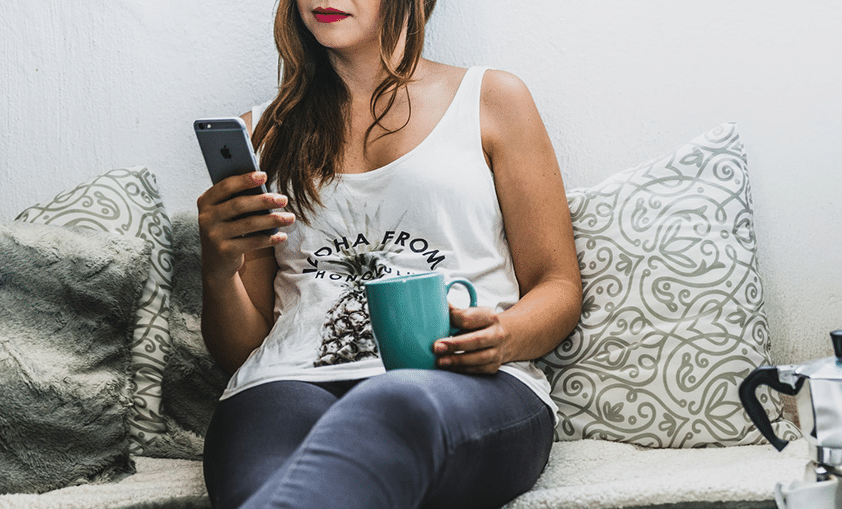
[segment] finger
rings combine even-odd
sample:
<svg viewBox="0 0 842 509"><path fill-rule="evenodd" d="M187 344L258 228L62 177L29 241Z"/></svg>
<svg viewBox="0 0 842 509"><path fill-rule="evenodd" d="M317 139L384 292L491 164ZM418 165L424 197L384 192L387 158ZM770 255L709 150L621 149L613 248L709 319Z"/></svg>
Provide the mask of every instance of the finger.
<svg viewBox="0 0 842 509"><path fill-rule="evenodd" d="M200 226L204 230L209 230L215 227L218 223L234 220L245 214L251 214L262 210L269 211L284 207L289 203L287 197L276 193L263 193L256 195L245 195L233 196L227 191L242 189L236 185L236 180L251 175L239 175L225 180L205 192L197 201ZM295 219L292 215L277 216L272 222L282 221L279 225L268 225L267 228L288 225Z"/></svg>
<svg viewBox="0 0 842 509"><path fill-rule="evenodd" d="M499 353L492 349L488 349L473 352L441 357L437 361L437 367L453 371L471 373L484 373L491 374L496 372L502 364Z"/></svg>
<svg viewBox="0 0 842 509"><path fill-rule="evenodd" d="M232 214L241 213L244 209L235 205L230 205L226 203L221 205L204 209L199 214L200 233L204 241L217 246L220 251L228 251L233 246L227 245L223 246L227 241L258 232L289 226L295 221L295 215L285 212L277 211L262 213L252 213L246 216L239 215L232 217ZM275 244L286 239L285 235L272 240Z"/></svg>
<svg viewBox="0 0 842 509"><path fill-rule="evenodd" d="M214 206L206 206L199 211L200 223L205 224L207 229L217 227L224 228L223 237L231 238L258 231L288 226L294 222L296 216L276 209L287 202L286 197L273 193L268 193L259 195L248 195L238 196Z"/></svg>
<svg viewBox="0 0 842 509"><path fill-rule="evenodd" d="M490 319L490 325L476 330L463 332L457 335L437 340L434 344L434 350L443 353L451 353L463 351L479 350L483 348L489 348L493 346L498 345L505 340L503 332L499 326L496 319Z"/></svg>
<svg viewBox="0 0 842 509"><path fill-rule="evenodd" d="M484 336L468 338L463 337L455 338L446 338L436 341L433 346L433 353L439 356L446 355L451 355L463 352L472 352L476 350L483 350L487 348L492 348L497 343Z"/></svg>
<svg viewBox="0 0 842 509"><path fill-rule="evenodd" d="M200 198L200 208L203 204L213 205L221 203L228 200L234 195L240 192L259 187L267 182L268 178L267 174L263 172L257 171L229 177L219 182L206 191Z"/></svg>
<svg viewBox="0 0 842 509"><path fill-rule="evenodd" d="M275 235L250 235L233 238L227 241L228 245L227 248L233 252L245 254L265 248L274 246L287 240L287 234L279 232Z"/></svg>
<svg viewBox="0 0 842 509"><path fill-rule="evenodd" d="M245 218L241 220L217 223L201 234L203 246L207 246L216 251L226 256L238 256L252 250L276 245L287 240L287 234L280 231L272 235L249 234L271 229L283 221L268 222L269 216L258 218Z"/></svg>
<svg viewBox="0 0 842 509"><path fill-rule="evenodd" d="M242 217L236 217L220 224L219 226L223 231L223 237L231 239L246 236L251 236L256 233L289 226L295 221L295 216L289 213L283 212L271 212L266 214L261 213ZM286 235L284 235L282 240L286 240Z"/></svg>
<svg viewBox="0 0 842 509"><path fill-rule="evenodd" d="M497 314L492 308L482 307L457 308L450 306L450 314L451 324L455 327L464 330L475 330L489 327L497 324Z"/></svg>
<svg viewBox="0 0 842 509"><path fill-rule="evenodd" d="M213 247L208 250L203 249L203 262L206 258L215 268L223 267L227 267L236 271L242 266L244 256L250 253L266 248L272 249L277 245L285 241L287 237L286 234L280 232L275 235L257 235L227 239L219 242L213 243Z"/></svg>
<svg viewBox="0 0 842 509"><path fill-rule="evenodd" d="M217 205L222 220L229 220L243 215L248 214L279 209L286 205L288 199L284 196L276 193L266 193L258 195L246 195L236 196L222 203Z"/></svg>
<svg viewBox="0 0 842 509"><path fill-rule="evenodd" d="M492 364L498 361L498 352L494 349L490 348L481 350L461 353L439 357L437 360L437 364L443 367L456 367L483 366L488 364Z"/></svg>

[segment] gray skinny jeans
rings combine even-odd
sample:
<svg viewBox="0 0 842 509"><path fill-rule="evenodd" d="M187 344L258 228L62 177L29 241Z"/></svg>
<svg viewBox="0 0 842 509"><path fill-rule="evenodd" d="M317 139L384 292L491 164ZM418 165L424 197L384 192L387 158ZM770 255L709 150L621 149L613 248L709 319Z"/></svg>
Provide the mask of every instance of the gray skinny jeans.
<svg viewBox="0 0 842 509"><path fill-rule="evenodd" d="M532 487L546 464L552 441L553 417L549 409L527 386L503 371L491 376L471 376L439 370L396 370L359 382L310 383L291 381L271 382L252 388L220 402L206 436L204 466L206 483L214 509L247 508L377 509L450 508L497 508Z"/></svg>

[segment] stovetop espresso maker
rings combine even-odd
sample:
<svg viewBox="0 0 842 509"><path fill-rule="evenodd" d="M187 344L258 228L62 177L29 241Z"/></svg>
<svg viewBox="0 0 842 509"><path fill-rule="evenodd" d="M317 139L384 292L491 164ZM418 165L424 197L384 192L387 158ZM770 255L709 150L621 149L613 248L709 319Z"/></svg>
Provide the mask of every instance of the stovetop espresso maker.
<svg viewBox="0 0 842 509"><path fill-rule="evenodd" d="M795 397L801 431L808 441L809 459L805 481L813 486L799 484L796 488L818 492L823 490L822 500L813 500L807 505L790 503L787 507L842 507L842 417L842 329L830 333L835 356L814 360L801 365L763 366L756 369L743 381L739 389L740 399L749 416L759 430L779 452L789 443L775 435L769 419L755 394L756 389L761 385L765 385L776 391Z"/></svg>

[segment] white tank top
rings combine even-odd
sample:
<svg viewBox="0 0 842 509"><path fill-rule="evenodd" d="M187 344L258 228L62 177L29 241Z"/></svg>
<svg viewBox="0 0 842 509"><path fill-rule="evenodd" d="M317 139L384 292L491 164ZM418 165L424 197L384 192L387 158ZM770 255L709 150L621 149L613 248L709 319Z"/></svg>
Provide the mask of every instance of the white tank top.
<svg viewBox="0 0 842 509"><path fill-rule="evenodd" d="M388 165L362 174L341 174L319 194L325 206L311 215L311 226L299 221L285 230L290 238L275 249L279 269L275 282L275 324L269 335L232 377L222 399L259 384L279 380L325 381L361 379L385 372L371 336L363 283L374 278L433 271L442 273L447 278L465 277L475 285L479 305L503 311L519 299L519 290L505 234L493 178L483 154L480 126L480 91L485 68L473 67L467 71L449 108L431 133L416 148ZM527 384L545 403L555 410L545 375L530 362L514 362L500 368ZM450 301L459 307L467 306L467 295L458 284L450 292ZM255 125L263 108L258 106L252 119Z"/></svg>

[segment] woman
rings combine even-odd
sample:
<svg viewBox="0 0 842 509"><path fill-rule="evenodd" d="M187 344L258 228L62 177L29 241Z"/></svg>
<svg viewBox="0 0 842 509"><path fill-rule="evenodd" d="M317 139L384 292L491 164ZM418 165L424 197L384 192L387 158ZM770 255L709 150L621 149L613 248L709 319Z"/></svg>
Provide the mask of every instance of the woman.
<svg viewBox="0 0 842 509"><path fill-rule="evenodd" d="M222 367L234 373L207 432L204 475L214 507L378 508L447 507L498 507L531 487L545 465L551 444L555 412L545 377L529 362L556 347L577 323L581 304L581 286L567 203L552 146L529 93L521 81L506 72L451 67L420 58L425 26L436 0L280 0L274 32L284 71L278 96L255 122L254 143L261 153L261 173L232 177L207 190L198 200L202 250L204 302L202 331L210 352ZM473 281L482 307L451 310L451 324L469 332L434 343L438 369L384 371L372 342L361 290L365 279L432 270ZM259 196L233 196L268 181L279 191ZM272 214L238 218L242 213L273 208ZM247 234L274 227L282 231L273 236Z"/></svg>

